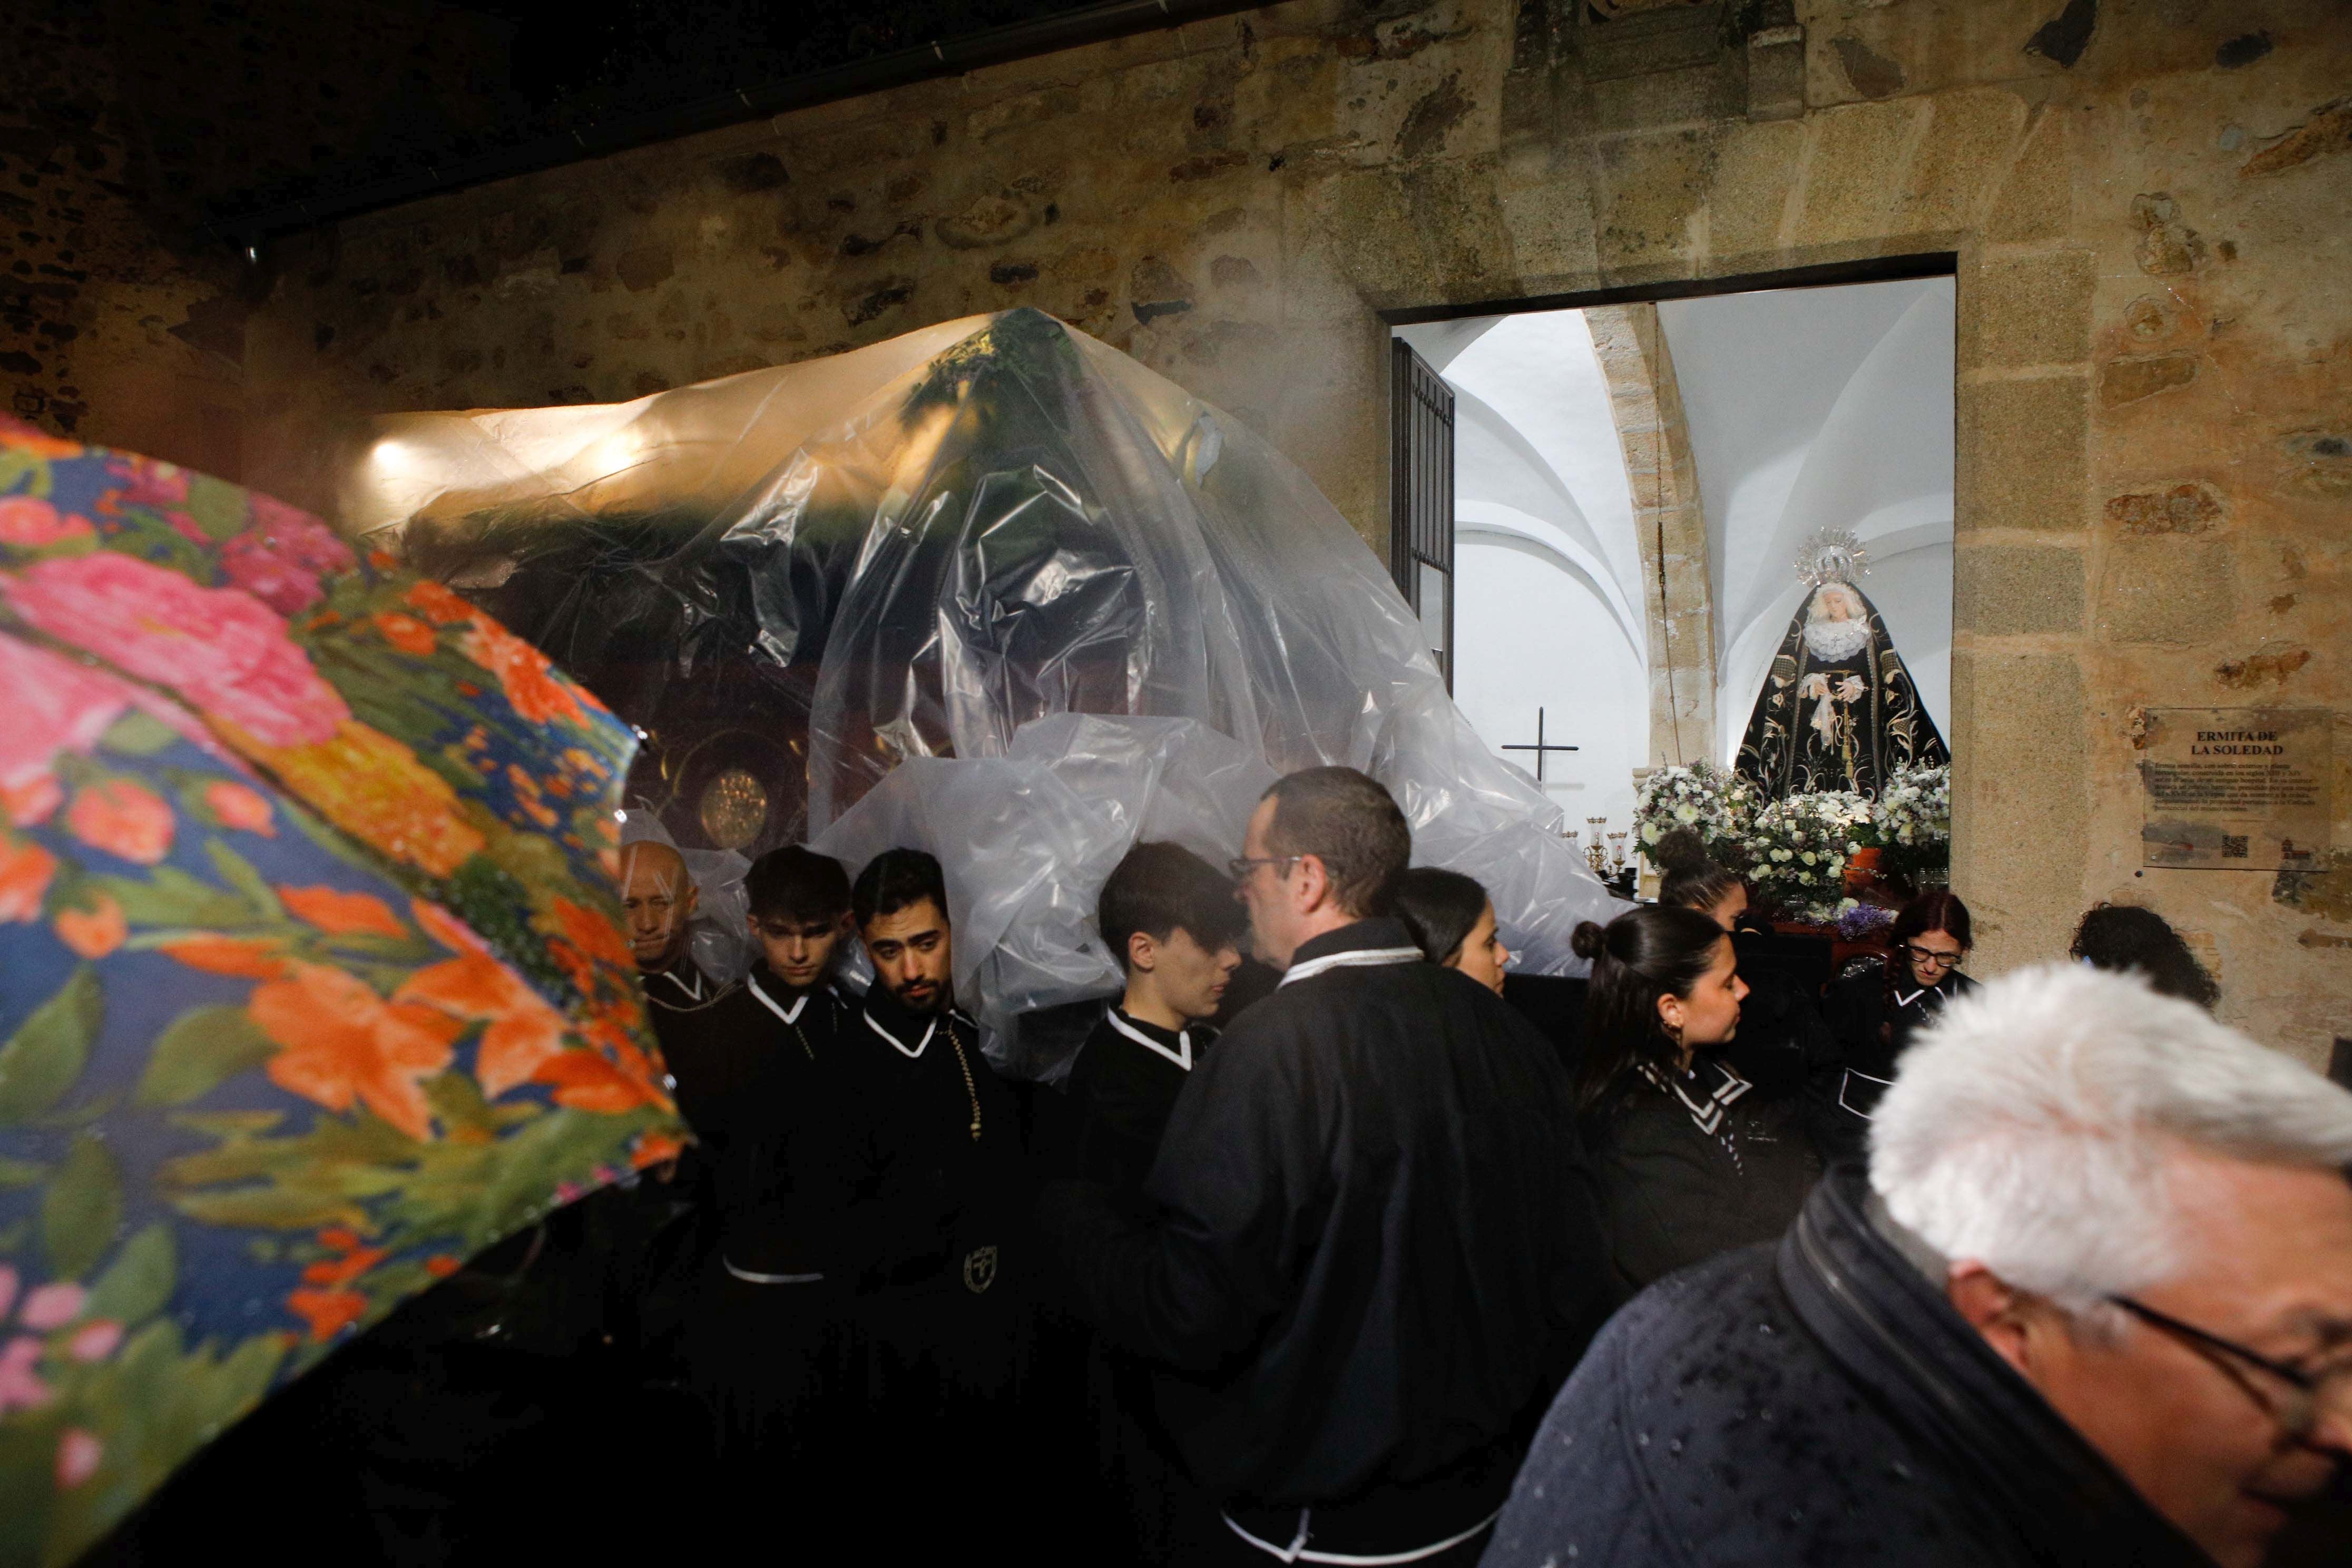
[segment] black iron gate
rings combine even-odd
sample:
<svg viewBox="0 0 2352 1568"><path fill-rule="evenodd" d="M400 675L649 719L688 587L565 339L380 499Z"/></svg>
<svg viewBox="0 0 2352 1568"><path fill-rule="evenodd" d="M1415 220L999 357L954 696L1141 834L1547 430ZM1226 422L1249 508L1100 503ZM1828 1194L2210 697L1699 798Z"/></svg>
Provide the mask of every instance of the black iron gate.
<svg viewBox="0 0 2352 1568"><path fill-rule="evenodd" d="M1451 691L1454 679L1454 395L1443 379L1406 342L1392 341L1391 571L1400 589L1419 616L1429 646Z"/></svg>

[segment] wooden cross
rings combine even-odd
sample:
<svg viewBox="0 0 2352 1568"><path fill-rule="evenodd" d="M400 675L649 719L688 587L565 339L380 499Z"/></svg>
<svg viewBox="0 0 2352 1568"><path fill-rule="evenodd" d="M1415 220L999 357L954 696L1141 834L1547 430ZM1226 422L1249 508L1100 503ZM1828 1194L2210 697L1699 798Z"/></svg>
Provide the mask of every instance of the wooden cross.
<svg viewBox="0 0 2352 1568"><path fill-rule="evenodd" d="M1545 766L1548 753L1555 752L1575 752L1581 749L1575 745L1547 744L1545 741L1545 710L1539 705L1537 741L1532 744L1508 744L1498 748L1504 750L1522 750L1537 752L1536 778L1539 784L1546 779Z"/></svg>

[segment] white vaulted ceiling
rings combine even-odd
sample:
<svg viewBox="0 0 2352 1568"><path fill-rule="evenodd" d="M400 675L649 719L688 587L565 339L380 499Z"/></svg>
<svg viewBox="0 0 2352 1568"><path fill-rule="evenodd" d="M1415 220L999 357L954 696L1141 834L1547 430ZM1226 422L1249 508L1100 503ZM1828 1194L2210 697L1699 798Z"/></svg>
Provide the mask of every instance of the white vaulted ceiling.
<svg viewBox="0 0 2352 1568"><path fill-rule="evenodd" d="M1895 646L1912 668L1929 714L1948 735L1953 458L1953 281L1946 278L1814 289L1762 291L1662 303L1658 310L1675 368L1708 523L1711 579L1717 616L1718 718L1724 756L1736 748L1769 661L1803 595L1791 564L1807 536L1824 527L1853 529L1870 548L1873 567L1861 584L1881 611Z"/></svg>
<svg viewBox="0 0 2352 1568"><path fill-rule="evenodd" d="M1760 291L1662 303L1658 310L1675 366L1707 522L1717 636L1718 755L1735 751L1770 657L1802 596L1792 563L1806 537L1822 527L1852 528L1870 547L1874 566L1863 583L1915 674L1929 713L1948 732L1952 489L1953 285L1948 278L1820 289ZM1632 500L1607 393L1580 311L1504 315L1399 330L1456 390L1457 514L1461 549L1514 541L1521 549L1516 574L1479 571L1480 581L1509 584L1508 603L1469 604L1470 573L1456 593L1458 661L1457 692L1475 723L1525 728L1516 715L1540 673L1507 655L1512 641L1533 646L1533 624L1510 634L1547 577L1555 616L1607 622L1618 678L1646 686L1641 552L1633 532ZM1586 719L1641 730L1635 753L1646 751L1646 691L1604 702L1584 671L1571 702ZM1527 737L1490 733L1490 744Z"/></svg>

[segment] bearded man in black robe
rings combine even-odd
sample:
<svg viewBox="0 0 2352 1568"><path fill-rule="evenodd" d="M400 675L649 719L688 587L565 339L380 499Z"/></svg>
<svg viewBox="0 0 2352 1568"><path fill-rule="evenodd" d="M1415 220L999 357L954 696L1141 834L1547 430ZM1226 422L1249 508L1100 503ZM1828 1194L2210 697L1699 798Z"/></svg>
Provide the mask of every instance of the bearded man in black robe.
<svg viewBox="0 0 2352 1568"><path fill-rule="evenodd" d="M1164 1365L1159 1410L1194 1478L1220 1507L1180 1561L1257 1565L1284 1561L1475 1563L1524 1448L1529 1419L1579 1354L1604 1310L1604 1252L1566 1073L1549 1046L1511 1006L1476 981L1429 963L1386 907L1410 854L1409 828L1388 793L1354 769L1318 768L1290 775L1271 788L1251 820L1236 874L1262 956L1286 971L1280 990L1244 1012L1183 1084L1143 1190L1151 1212L1139 1221L1098 1187L1056 1186L1045 1213L1078 1292L1105 1334Z"/></svg>
<svg viewBox="0 0 2352 1568"><path fill-rule="evenodd" d="M1769 668L1737 759L1737 771L1769 801L1816 791L1851 791L1874 799L1890 774L1900 768L1948 764L1950 756L1874 606L1851 582L1832 578L1818 584L1797 614Z"/></svg>

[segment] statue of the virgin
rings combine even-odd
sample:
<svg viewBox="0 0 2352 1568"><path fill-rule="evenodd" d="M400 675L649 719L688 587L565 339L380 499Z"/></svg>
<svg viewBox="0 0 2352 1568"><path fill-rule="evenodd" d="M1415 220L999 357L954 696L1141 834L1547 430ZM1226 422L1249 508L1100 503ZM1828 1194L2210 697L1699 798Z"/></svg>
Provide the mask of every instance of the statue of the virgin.
<svg viewBox="0 0 2352 1568"><path fill-rule="evenodd" d="M1874 798L1888 775L1899 768L1948 763L1949 753L1876 609L1852 580L1862 570L1865 552L1849 532L1824 532L1811 541L1799 570L1813 586L1794 617L1766 677L1737 759L1737 771L1768 800L1813 791L1847 790Z"/></svg>

